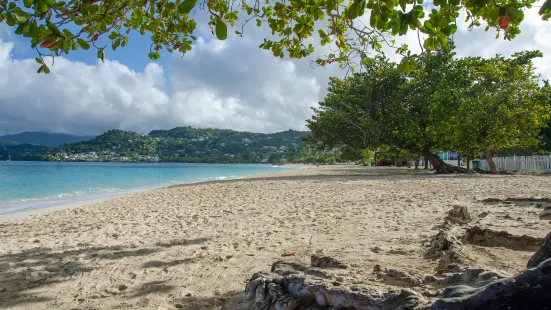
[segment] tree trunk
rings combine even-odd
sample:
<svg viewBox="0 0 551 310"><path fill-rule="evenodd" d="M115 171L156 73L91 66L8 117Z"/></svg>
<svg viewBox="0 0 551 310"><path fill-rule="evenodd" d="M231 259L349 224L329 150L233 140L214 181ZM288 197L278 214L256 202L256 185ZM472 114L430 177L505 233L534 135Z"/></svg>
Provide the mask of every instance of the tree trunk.
<svg viewBox="0 0 551 310"><path fill-rule="evenodd" d="M415 167L416 171L418 168L418 158L419 160L418 156L416 159L415 157L415 165L414 163Z"/></svg>
<svg viewBox="0 0 551 310"><path fill-rule="evenodd" d="M423 157L425 165L424 169L429 169L429 164L428 160L424 157Z"/></svg>
<svg viewBox="0 0 551 310"><path fill-rule="evenodd" d="M436 174L441 174L462 173L469 173L469 171L461 167L453 166L446 163L436 155L431 152L427 149L420 149L414 148L413 151L417 154L424 157L429 160L431 164L434 168Z"/></svg>
<svg viewBox="0 0 551 310"><path fill-rule="evenodd" d="M471 171L470 170L470 157L465 158L467 159L467 170Z"/></svg>
<svg viewBox="0 0 551 310"><path fill-rule="evenodd" d="M461 155L458 154L457 162L457 166L460 167L461 167Z"/></svg>
<svg viewBox="0 0 551 310"><path fill-rule="evenodd" d="M496 174L498 173L496 166L493 160L492 151L490 147L488 145L485 149L485 153L487 160L488 165L491 172L491 173Z"/></svg>

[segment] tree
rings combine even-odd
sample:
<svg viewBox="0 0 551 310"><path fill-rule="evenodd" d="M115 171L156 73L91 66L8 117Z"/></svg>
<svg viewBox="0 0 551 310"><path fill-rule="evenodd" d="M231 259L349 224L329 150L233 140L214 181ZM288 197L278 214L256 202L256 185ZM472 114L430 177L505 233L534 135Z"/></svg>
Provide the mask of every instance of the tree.
<svg viewBox="0 0 551 310"><path fill-rule="evenodd" d="M539 148L539 149L545 153L550 153L551 151L551 118L548 114L548 118L544 127L541 131L538 140L540 141Z"/></svg>
<svg viewBox="0 0 551 310"><path fill-rule="evenodd" d="M277 57L305 58L314 52L314 43L333 44L337 50L315 60L318 65L324 65L337 62L344 66L352 66L366 61L368 52L381 52L383 45L390 46L403 56L399 69L408 72L415 67L416 60L420 55L412 54L406 45L398 46L391 37L404 35L411 31L422 32L427 37L420 43L425 50L433 51L447 46L448 40L456 31L460 12L466 12L467 22L471 28L480 26L482 21L487 23L486 31L496 29L498 38L501 33L510 40L520 33L519 25L524 19L524 9L532 7L536 0L463 0L432 0L432 9L427 19L422 4L424 0L356 0L346 2L342 0L315 0L311 1L293 0L286 2L277 1L181 0L96 0L74 1L42 0L0 0L0 20L15 28L15 33L30 39L31 45L38 53L39 72L49 73L50 69L43 56L58 56L78 49L87 50L93 47L103 62L107 47L114 49L127 46L131 32L151 37L149 57L154 60L160 57L160 50L189 52L197 39L194 35L197 27L196 16L197 11L204 11L213 35L222 41L228 37L228 26L234 28L235 35L244 36L245 25L254 20L257 26L270 28L273 36L265 38L260 47L271 51ZM545 21L551 17L551 0L546 0L538 12ZM359 18L369 11L369 26L365 25ZM314 36L317 42L309 43Z"/></svg>
<svg viewBox="0 0 551 310"><path fill-rule="evenodd" d="M268 158L268 162L274 164L278 164L281 160L281 155L280 155L277 153L270 153Z"/></svg>
<svg viewBox="0 0 551 310"><path fill-rule="evenodd" d="M332 79L329 89L329 93L318 109L314 109L315 114L308 124L314 138L319 139L329 145L346 145L353 148L362 149L369 148L376 149L384 145L393 146L425 158L431 162L437 173L466 172L461 168L445 164L434 152L448 142L442 133L439 126L450 114L444 110L453 108L453 94L462 85L460 72L452 60L453 54L449 49L438 53L427 54L420 58L419 68L409 77L397 70L397 65L382 56L372 60L365 66L365 72L356 74L343 80Z"/></svg>
<svg viewBox="0 0 551 310"><path fill-rule="evenodd" d="M454 149L466 154L480 154L482 150L485 155L492 173L498 173L493 158L494 152L507 148L518 147L528 147L538 143L538 135L549 115L549 104L551 100L549 85L540 86L538 82L540 77L534 73L534 68L531 59L542 56L540 51L528 51L515 54L510 60L498 55L491 59L473 58L465 58L460 61L464 67L469 69L469 77L470 85L466 90L451 122L446 128L454 132L448 132L449 136L455 138L452 144Z"/></svg>
<svg viewBox="0 0 551 310"><path fill-rule="evenodd" d="M314 138L331 146L342 145L360 150L367 148L376 149L386 145L407 151L415 157L421 156L430 161L436 173L467 172L463 168L446 164L435 153L440 150L459 150L468 154L477 154L484 150L492 168L491 151L506 147L531 145L537 142L536 138L545 118L549 113L550 92L548 86L539 87L530 59L540 56L540 52L523 52L508 60L500 56L487 60L479 58L454 58L452 50L443 50L437 53L427 54L420 58L418 69L406 78L404 74L398 72L396 65L383 58L371 62L364 73L356 74L343 80L333 79L327 96L308 123Z"/></svg>

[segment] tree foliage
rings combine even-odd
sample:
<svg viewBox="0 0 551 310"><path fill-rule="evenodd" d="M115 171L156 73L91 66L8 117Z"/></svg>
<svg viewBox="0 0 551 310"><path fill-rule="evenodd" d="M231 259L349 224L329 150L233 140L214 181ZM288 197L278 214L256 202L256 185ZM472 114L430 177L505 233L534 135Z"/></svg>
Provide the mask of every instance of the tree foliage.
<svg viewBox="0 0 551 310"><path fill-rule="evenodd" d="M479 154L488 150L493 151L508 147L533 145L545 119L549 114L550 86L540 84L531 61L534 57L542 57L540 52L522 52L509 59L499 56L490 59L472 58L455 58L452 49L446 49L436 53L424 54L419 61L419 67L408 76L398 70L398 65L383 57L370 61L365 71L343 79L332 79L327 96L308 123L313 135L312 139L317 139L330 146L344 146L361 150L367 148L380 148L386 145L405 150L416 156L422 156L429 160L439 173L454 172L462 169L444 164L435 154L436 152L454 150L467 155Z"/></svg>
<svg viewBox="0 0 551 310"><path fill-rule="evenodd" d="M491 59L475 58L467 58L457 61L468 70L470 84L455 111L449 127L449 135L454 138L450 146L459 153L471 155L479 155L483 152L487 158L492 171L497 172L493 165L492 154L497 151L510 148L529 147L538 144L538 135L544 124L545 119L549 116L550 87L539 85L539 76L534 73L534 69L531 59L542 56L541 51L516 53L509 60L499 55Z"/></svg>
<svg viewBox="0 0 551 310"><path fill-rule="evenodd" d="M524 20L524 10L532 7L536 0L436 0L425 4L422 0L292 0L288 1L204 0L83 0L0 0L0 22L4 22L15 29L16 34L30 39L31 45L38 53L39 72L49 73L50 69L44 57L67 54L74 50L93 50L103 62L108 49L116 49L127 46L131 33L138 33L152 38L148 57L154 60L161 57L160 51L164 49L170 52L177 51L184 54L191 50L196 39L197 21L203 19L199 14L203 13L213 35L220 40L225 40L233 32L242 37L249 22L271 30L272 36L266 37L259 47L270 51L277 57L303 58L312 54L318 44L324 45L333 44L335 51L315 60L321 66L337 61L343 66L363 64L370 52L380 52L385 44L404 56L398 68L407 72L415 68L417 55L410 52L407 45L398 46L392 37L405 35L409 32L423 33L426 37L420 44L425 50L432 51L446 47L449 39L457 30L460 12L466 12L466 23L472 28L486 24L486 30L495 29L498 38L502 32L504 37L510 40L520 33L519 25ZM538 11L544 20L551 18L551 0L546 0ZM424 7L431 7L430 13L426 14Z"/></svg>

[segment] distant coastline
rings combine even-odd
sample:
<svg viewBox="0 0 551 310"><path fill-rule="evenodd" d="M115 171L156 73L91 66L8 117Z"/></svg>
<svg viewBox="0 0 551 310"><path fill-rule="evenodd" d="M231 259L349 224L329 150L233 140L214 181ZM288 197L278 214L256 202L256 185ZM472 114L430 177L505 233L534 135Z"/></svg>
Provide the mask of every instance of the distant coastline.
<svg viewBox="0 0 551 310"><path fill-rule="evenodd" d="M30 132L25 135L27 139L19 141L0 140L0 162L11 158L11 161L35 161L80 162L153 163L162 162L166 163L225 164L275 164L298 163L337 163L340 159L340 154L331 150L319 149L306 143L311 134L306 131L289 130L270 134L246 132L222 129L183 127L178 127L168 130L154 130L147 134L116 129L110 130L89 140L59 144L60 139L70 139L64 136L59 137L57 145L41 144L40 136L45 139L43 134L37 134L35 140ZM28 143L28 141L37 141L37 143Z"/></svg>

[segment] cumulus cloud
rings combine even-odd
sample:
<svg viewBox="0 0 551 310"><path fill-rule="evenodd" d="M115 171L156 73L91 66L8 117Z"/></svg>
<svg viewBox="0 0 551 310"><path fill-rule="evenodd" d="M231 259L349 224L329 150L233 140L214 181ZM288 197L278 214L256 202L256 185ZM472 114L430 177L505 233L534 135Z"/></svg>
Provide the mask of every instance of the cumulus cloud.
<svg viewBox="0 0 551 310"><path fill-rule="evenodd" d="M108 60L103 64L88 65L63 58L57 58L50 75L36 74L37 65L33 59L16 60L9 54L13 47L11 42L0 43L0 110L0 133L19 132L25 130L43 130L84 134L96 134L112 128L118 128L146 132L155 129L186 125L266 132L294 129L305 129L305 121L310 115L310 107L318 103L327 80L305 72L300 72L292 61L279 60L267 53L259 50L252 41L229 40L225 43L214 40L207 42L200 39L193 53L182 57L176 56L168 66L166 82L164 68L154 63L148 64L142 72L132 70L123 64ZM322 71L312 71L320 76Z"/></svg>
<svg viewBox="0 0 551 310"><path fill-rule="evenodd" d="M324 68L311 68L309 59L297 60L277 59L268 51L259 50L258 45L266 34L266 29L249 28L243 38L231 37L224 42L213 40L207 28L200 28L200 37L193 51L184 56L174 55L164 67L151 62L143 68L130 68L122 63L108 60L104 63L86 64L58 57L50 75L36 74L37 65L33 59L13 57L14 43L1 24L0 31L0 69L0 134L20 132L26 130L38 130L84 134L97 134L114 127L141 132L178 126L214 127L261 132L271 132L289 129L306 130L305 122L312 114L311 107L316 105L326 94L327 83L330 76L343 76L344 72L335 65ZM498 53L508 55L526 49L540 49L546 56L536 61L539 71L547 78L551 78L551 23L542 22L535 9L529 11L522 27L523 33L511 42L495 39L495 32L484 32L482 28L470 31L461 26L455 36L458 56L479 56L490 57ZM414 49L418 46L416 33L398 39Z"/></svg>

